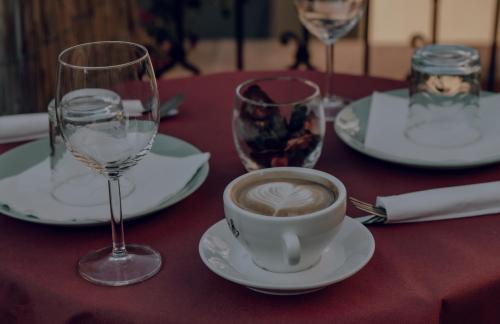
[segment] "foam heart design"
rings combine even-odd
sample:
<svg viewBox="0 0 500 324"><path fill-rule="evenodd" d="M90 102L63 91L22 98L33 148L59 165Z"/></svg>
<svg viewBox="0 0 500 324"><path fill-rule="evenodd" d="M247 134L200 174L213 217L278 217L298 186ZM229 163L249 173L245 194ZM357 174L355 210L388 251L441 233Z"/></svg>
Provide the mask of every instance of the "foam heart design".
<svg viewBox="0 0 500 324"><path fill-rule="evenodd" d="M313 186L301 185L297 185L285 182L272 182L259 185L248 191L248 200L254 203L263 204L269 207L274 211L272 216L276 216L281 210L286 209L303 208L309 206L314 207L318 202L318 193Z"/></svg>

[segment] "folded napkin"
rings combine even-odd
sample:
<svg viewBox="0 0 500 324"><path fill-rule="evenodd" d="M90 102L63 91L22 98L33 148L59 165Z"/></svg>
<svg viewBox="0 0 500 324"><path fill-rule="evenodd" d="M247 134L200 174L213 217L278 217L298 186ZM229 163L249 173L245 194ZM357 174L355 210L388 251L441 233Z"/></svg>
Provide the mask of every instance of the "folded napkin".
<svg viewBox="0 0 500 324"><path fill-rule="evenodd" d="M36 139L48 136L48 125L49 125L47 113L34 113L30 114L11 115L0 117L0 144L5 143L28 140Z"/></svg>
<svg viewBox="0 0 500 324"><path fill-rule="evenodd" d="M109 221L109 206L105 204L96 206L84 207L66 205L54 199L51 193L52 188L51 179L50 162L48 158L19 174L0 180L0 201L12 209L22 213L45 221L67 223L73 221L80 223L88 223ZM209 153L198 154L180 158L157 155L150 152L146 157L127 173L123 175L134 184L135 188L122 202L124 218L144 214L151 211L167 199L182 190L195 174L198 169L210 158ZM88 186L106 188L106 179L102 176L94 177L99 182ZM100 190L103 194L107 195L106 190Z"/></svg>
<svg viewBox="0 0 500 324"><path fill-rule="evenodd" d="M385 208L387 212L387 218L386 223L413 222L429 221L485 215L489 214L500 213L500 181L486 183L442 188L415 192L392 196L382 197L377 197L376 205ZM367 220L364 216L362 221Z"/></svg>
<svg viewBox="0 0 500 324"><path fill-rule="evenodd" d="M397 157L416 160L423 160L427 162L459 161L470 162L497 156L500 151L500 128L498 124L500 117L500 95L493 95L480 98L479 123L483 133L480 140L470 145L457 148L439 148L419 145L408 139L404 134L407 121L409 99L375 92L372 97L370 112L365 141L365 147L380 152Z"/></svg>

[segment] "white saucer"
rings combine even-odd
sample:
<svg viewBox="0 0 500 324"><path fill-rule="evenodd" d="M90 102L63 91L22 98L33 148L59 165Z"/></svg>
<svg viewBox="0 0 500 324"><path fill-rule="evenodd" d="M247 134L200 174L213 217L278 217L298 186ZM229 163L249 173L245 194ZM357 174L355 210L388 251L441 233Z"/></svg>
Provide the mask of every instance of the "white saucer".
<svg viewBox="0 0 500 324"><path fill-rule="evenodd" d="M263 270L254 264L249 254L233 236L225 220L221 220L209 228L202 237L199 244L199 251L201 258L207 267L218 275L228 280L245 286L253 290L268 294L279 295L294 295L307 293L318 290L334 283L344 280L359 271L371 258L374 252L375 244L373 237L367 228L355 220L346 216L341 229L330 245L326 248L319 263L310 269L294 273L276 273Z"/></svg>

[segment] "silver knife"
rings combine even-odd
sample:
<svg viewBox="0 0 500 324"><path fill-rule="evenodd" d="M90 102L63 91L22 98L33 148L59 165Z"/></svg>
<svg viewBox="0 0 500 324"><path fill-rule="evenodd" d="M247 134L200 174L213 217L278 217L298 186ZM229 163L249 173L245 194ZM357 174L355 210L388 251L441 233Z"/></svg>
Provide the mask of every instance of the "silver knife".
<svg viewBox="0 0 500 324"><path fill-rule="evenodd" d="M162 103L161 103L159 108L160 114L160 118L162 119L166 117L176 116L179 112L179 111L178 107L182 104L185 98L185 94L179 94Z"/></svg>

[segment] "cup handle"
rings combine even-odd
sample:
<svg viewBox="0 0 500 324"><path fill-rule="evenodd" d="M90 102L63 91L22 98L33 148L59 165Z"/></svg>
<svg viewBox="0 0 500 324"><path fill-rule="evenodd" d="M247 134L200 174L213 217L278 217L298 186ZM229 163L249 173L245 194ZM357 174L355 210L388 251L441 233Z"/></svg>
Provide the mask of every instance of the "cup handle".
<svg viewBox="0 0 500 324"><path fill-rule="evenodd" d="M298 238L298 236L294 233L290 232L286 232L282 235L282 239L285 246L285 251L288 263L292 266L298 264L300 260L301 252L300 254L301 248L300 242Z"/></svg>

